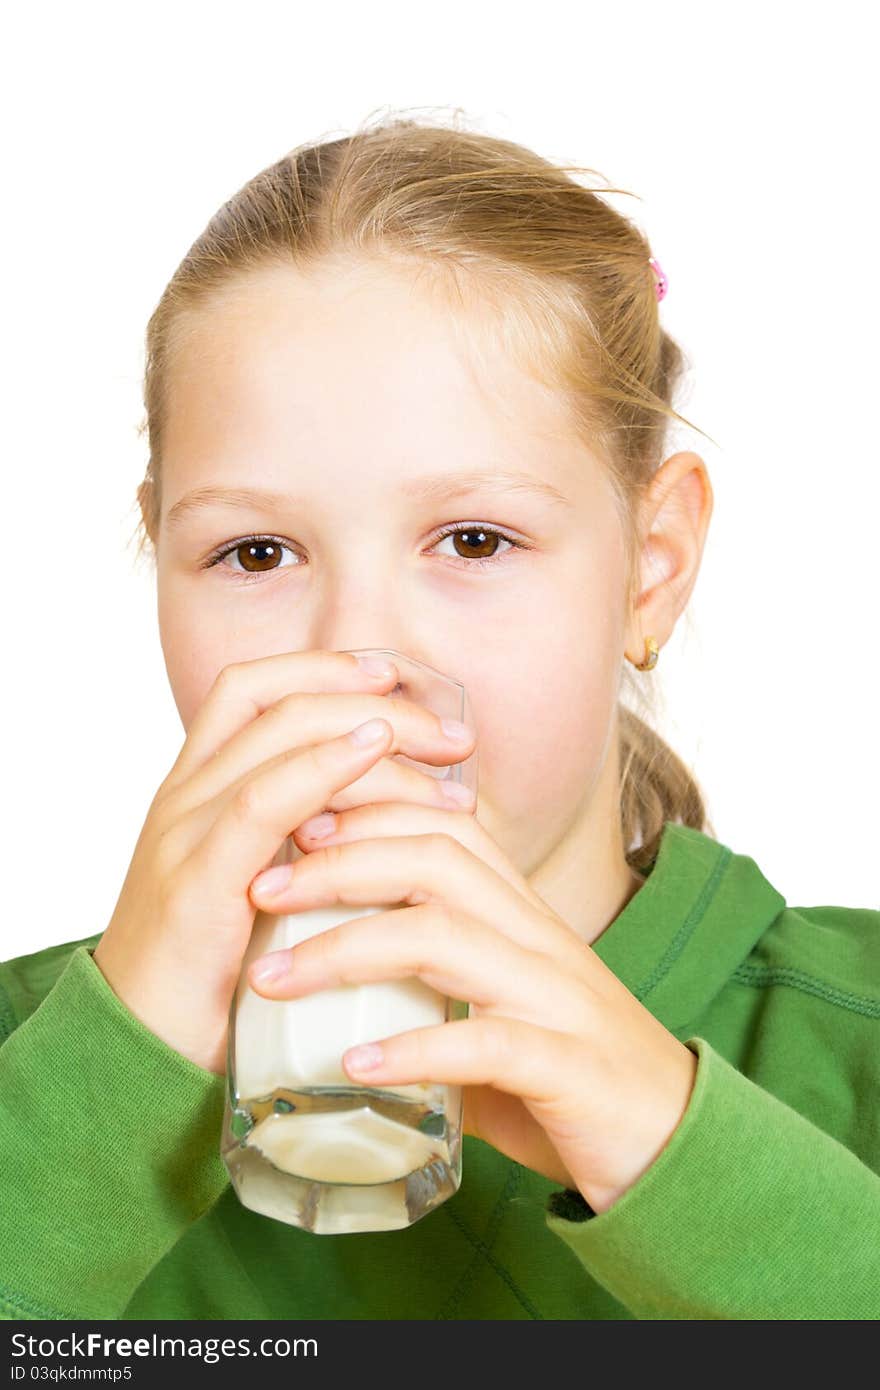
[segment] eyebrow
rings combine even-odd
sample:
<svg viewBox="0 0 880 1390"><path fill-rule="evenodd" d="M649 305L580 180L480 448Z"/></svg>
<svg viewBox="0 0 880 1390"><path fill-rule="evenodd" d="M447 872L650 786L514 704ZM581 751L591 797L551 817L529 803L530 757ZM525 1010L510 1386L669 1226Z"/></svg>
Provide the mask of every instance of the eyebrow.
<svg viewBox="0 0 880 1390"><path fill-rule="evenodd" d="M569 508L573 505L569 498L550 483L527 473L492 470L485 470L466 474L440 474L417 478L403 484L399 490L408 496L424 501L442 501L480 490L531 494ZM166 518L166 526L173 528L195 513L212 507L235 508L280 508L286 505L302 503L300 498L275 491L261 489L224 487L209 484L187 493L170 508Z"/></svg>

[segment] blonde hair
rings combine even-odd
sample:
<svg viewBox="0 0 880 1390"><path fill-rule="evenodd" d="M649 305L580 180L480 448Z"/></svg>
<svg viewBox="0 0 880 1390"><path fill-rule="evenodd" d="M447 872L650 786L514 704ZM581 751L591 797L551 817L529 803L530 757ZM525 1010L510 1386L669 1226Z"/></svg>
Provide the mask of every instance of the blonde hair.
<svg viewBox="0 0 880 1390"><path fill-rule="evenodd" d="M350 136L301 145L253 177L216 212L175 270L147 325L144 393L150 461L137 493L141 553L156 546L161 511L163 430L167 387L177 345L200 308L240 286L249 273L278 265L319 272L336 265L386 262L420 277L489 331L480 343L513 357L531 376L563 394L576 433L607 468L626 548L629 605L637 597L638 505L662 459L670 421L688 422L670 405L684 368L683 352L660 324L650 246L638 228L570 174L596 173L580 166L553 164L517 143L460 128L457 108L450 126L393 113L371 124L369 118ZM627 862L639 873L653 865L665 821L675 821L713 835L699 787L686 765L632 705L651 716L656 706L643 689L653 677L634 677L624 661L619 705L620 813Z"/></svg>

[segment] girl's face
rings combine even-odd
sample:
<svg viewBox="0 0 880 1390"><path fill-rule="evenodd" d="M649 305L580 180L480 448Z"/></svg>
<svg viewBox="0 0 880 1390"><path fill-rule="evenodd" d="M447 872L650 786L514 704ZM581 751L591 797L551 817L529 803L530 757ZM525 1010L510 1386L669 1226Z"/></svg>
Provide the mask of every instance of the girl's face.
<svg viewBox="0 0 880 1390"><path fill-rule="evenodd" d="M478 379L443 313L401 273L360 267L309 278L281 266L253 274L223 301L187 319L172 367L162 457L162 512L156 544L160 635L171 687L185 730L224 665L304 649L395 648L456 678L466 686L477 731L479 820L525 876L572 846L579 864L622 866L615 710L627 633L623 539L609 486L598 462L572 437L559 399L499 355ZM182 500L205 488L215 494L208 504L178 510ZM220 499L226 490L272 492L274 498ZM275 549L248 551L247 537L270 538ZM211 566L208 559L222 548L230 552ZM440 536L455 525L468 534Z"/></svg>

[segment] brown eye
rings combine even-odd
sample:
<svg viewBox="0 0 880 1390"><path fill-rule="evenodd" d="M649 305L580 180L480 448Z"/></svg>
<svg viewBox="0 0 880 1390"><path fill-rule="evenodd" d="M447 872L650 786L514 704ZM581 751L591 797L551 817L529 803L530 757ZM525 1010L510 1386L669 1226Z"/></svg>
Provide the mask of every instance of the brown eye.
<svg viewBox="0 0 880 1390"><path fill-rule="evenodd" d="M277 563L281 548L276 542L267 540L252 542L238 546L234 553L246 571L259 573L279 567Z"/></svg>
<svg viewBox="0 0 880 1390"><path fill-rule="evenodd" d="M521 548L521 543L512 540L496 530L477 524L473 525L467 524L446 531L435 544L451 540L454 546L454 558L467 562L462 568L486 566L499 562L510 551ZM507 551L499 550L499 541L508 547Z"/></svg>
<svg viewBox="0 0 880 1390"><path fill-rule="evenodd" d="M453 532L453 539L457 554L464 558L490 558L497 552L500 536L495 532L474 528Z"/></svg>
<svg viewBox="0 0 880 1390"><path fill-rule="evenodd" d="M208 560L206 567L218 565L234 573L255 576L271 572L286 566L281 563L283 551L288 551L293 554L292 548L273 537L250 537L227 546Z"/></svg>

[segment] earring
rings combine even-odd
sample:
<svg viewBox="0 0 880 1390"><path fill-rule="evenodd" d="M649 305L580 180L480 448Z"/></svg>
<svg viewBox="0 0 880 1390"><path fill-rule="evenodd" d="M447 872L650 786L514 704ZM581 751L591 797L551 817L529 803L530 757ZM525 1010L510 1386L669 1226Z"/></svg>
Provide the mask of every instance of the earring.
<svg viewBox="0 0 880 1390"><path fill-rule="evenodd" d="M659 658L659 648L656 639L650 636L645 639L646 656L644 661L640 663L633 661L631 662L639 671L647 671L653 669L656 665ZM627 659L632 660L629 656Z"/></svg>

